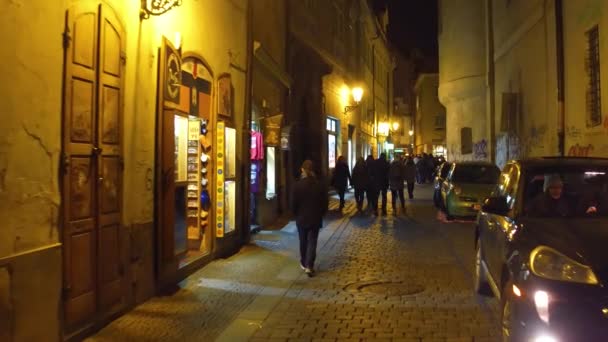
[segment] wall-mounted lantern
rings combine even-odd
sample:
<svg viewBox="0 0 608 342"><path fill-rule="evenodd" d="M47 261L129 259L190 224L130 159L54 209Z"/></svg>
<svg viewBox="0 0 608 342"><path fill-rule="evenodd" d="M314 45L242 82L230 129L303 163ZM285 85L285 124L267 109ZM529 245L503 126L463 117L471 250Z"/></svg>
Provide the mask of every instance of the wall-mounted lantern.
<svg viewBox="0 0 608 342"><path fill-rule="evenodd" d="M141 19L148 19L152 15L156 16L161 15L165 13L174 7L180 6L182 1L180 0L141 0L142 6L140 15Z"/></svg>
<svg viewBox="0 0 608 342"><path fill-rule="evenodd" d="M351 94L356 105L349 106L351 105L344 106L344 114L345 115L349 112L353 111L358 108L363 96L363 89L360 87L356 87L351 90L346 92L346 97L348 100L348 98Z"/></svg>

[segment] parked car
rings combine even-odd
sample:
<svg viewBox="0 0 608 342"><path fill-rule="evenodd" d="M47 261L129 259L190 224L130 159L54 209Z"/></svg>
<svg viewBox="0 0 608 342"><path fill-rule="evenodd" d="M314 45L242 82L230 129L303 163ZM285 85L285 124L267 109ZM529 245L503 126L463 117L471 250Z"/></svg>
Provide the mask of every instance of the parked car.
<svg viewBox="0 0 608 342"><path fill-rule="evenodd" d="M442 209L441 200L441 186L443 182L447 176L450 170L452 163L446 161L440 164L437 168L435 173L434 182L434 192L433 197L434 205L438 208Z"/></svg>
<svg viewBox="0 0 608 342"><path fill-rule="evenodd" d="M475 289L480 293L494 293L501 303L503 341L608 341L608 159L570 158L542 158L531 160L514 161L505 165L493 194L485 200L476 222Z"/></svg>
<svg viewBox="0 0 608 342"><path fill-rule="evenodd" d="M468 162L457 162L453 163L441 187L441 191L442 205L449 220L455 216L462 217L475 217L480 209L482 201L489 195L494 188L500 174L500 169L495 165L491 163L483 161Z"/></svg>

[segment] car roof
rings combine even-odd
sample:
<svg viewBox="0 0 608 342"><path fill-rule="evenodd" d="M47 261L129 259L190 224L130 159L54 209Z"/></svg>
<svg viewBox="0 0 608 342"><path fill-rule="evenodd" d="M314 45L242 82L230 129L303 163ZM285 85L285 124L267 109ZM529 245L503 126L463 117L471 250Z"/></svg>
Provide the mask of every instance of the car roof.
<svg viewBox="0 0 608 342"><path fill-rule="evenodd" d="M608 167L608 158L601 158L579 157L539 157L537 158L531 158L519 160L514 160L509 163L518 163L523 168L547 167L554 166L561 166L584 167L590 167L597 166Z"/></svg>

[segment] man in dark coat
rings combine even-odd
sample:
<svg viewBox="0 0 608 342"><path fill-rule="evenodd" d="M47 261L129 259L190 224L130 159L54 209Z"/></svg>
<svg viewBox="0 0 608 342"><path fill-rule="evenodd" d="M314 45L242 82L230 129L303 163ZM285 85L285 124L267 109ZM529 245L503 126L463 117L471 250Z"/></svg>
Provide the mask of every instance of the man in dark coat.
<svg viewBox="0 0 608 342"><path fill-rule="evenodd" d="M378 187L378 195L376 196L382 195L382 211L383 215L387 215L387 193L389 185L389 171L390 165L386 159L385 153L381 153L379 158L375 162L374 173L373 177L375 180ZM377 210L377 200L375 209Z"/></svg>
<svg viewBox="0 0 608 342"><path fill-rule="evenodd" d="M352 183L355 189L355 198L357 205L358 211L362 211L365 192L369 185L370 180L368 171L363 157L359 157L355 166L353 169L352 178Z"/></svg>
<svg viewBox="0 0 608 342"><path fill-rule="evenodd" d="M316 256L316 250L319 231L322 226L322 220L328 209L328 192L326 186L316 176L313 170L313 162L307 159L302 165L301 170L301 179L296 182L293 189L291 208L295 216L300 242L300 266L310 278L314 275L314 264Z"/></svg>
<svg viewBox="0 0 608 342"><path fill-rule="evenodd" d="M340 211L344 208L345 204L345 193L348 186L348 183L352 184L352 180L349 169L344 156L340 156L337 161L332 180L332 184L336 189L339 195L340 201L340 205L339 209Z"/></svg>

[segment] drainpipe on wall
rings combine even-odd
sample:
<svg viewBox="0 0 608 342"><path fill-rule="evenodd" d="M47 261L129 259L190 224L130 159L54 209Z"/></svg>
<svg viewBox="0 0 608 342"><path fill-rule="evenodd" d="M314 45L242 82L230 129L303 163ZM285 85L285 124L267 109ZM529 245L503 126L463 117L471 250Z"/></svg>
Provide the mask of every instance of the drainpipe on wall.
<svg viewBox="0 0 608 342"><path fill-rule="evenodd" d="M564 104L565 100L564 91L564 52L563 29L563 0L555 0L556 37L557 74L558 110L558 126L557 124L558 132L558 148L560 156L565 156L565 109Z"/></svg>
<svg viewBox="0 0 608 342"><path fill-rule="evenodd" d="M490 161L495 163L496 159L496 133L495 120L496 122L495 113L495 71L494 60L493 13L492 0L486 0L486 61L487 73L486 77L487 87L487 95L488 97L487 102L489 117L489 129Z"/></svg>

